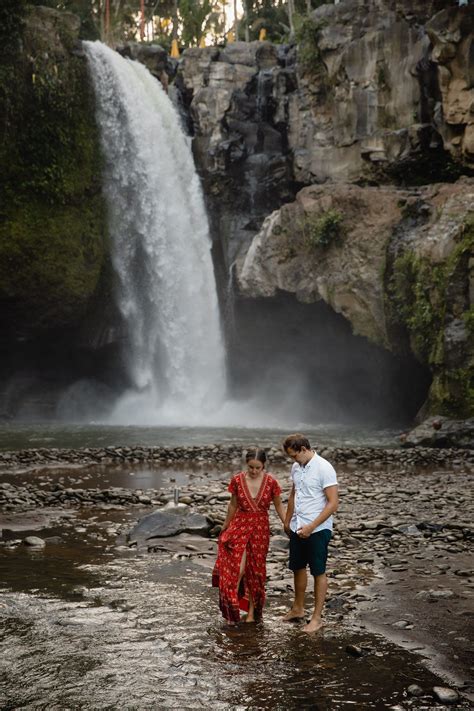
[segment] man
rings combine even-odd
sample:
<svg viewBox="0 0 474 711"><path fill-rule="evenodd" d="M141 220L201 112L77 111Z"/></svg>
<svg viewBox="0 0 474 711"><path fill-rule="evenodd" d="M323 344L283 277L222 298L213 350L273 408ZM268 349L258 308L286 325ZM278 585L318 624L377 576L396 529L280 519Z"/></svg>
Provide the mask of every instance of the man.
<svg viewBox="0 0 474 711"><path fill-rule="evenodd" d="M338 490L336 472L330 463L318 455L311 447L307 438L301 432L287 436L283 444L284 451L294 460L291 472L293 484L289 497L284 529L290 538L289 568L293 571L295 596L292 608L284 617L285 622L304 618L304 601L307 582L307 574L306 569L308 565L314 578L314 609L310 622L303 627L304 632L310 633L318 631L323 625L321 616L327 591L326 565L328 544L332 534L332 515L338 508Z"/></svg>

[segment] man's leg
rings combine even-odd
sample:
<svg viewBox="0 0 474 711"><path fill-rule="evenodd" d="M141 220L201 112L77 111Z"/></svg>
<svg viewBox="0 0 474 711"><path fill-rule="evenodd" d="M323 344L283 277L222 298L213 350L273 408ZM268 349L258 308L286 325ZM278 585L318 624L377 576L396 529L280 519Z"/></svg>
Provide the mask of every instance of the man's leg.
<svg viewBox="0 0 474 711"><path fill-rule="evenodd" d="M318 631L323 626L323 622L321 617L328 587L327 577L325 573L314 577L314 610L309 623L303 627L303 631L310 633Z"/></svg>
<svg viewBox="0 0 474 711"><path fill-rule="evenodd" d="M294 571L294 586L295 598L292 607L289 612L284 615L283 621L289 621L304 618L304 608L305 594L307 583L307 578L306 567L298 570Z"/></svg>

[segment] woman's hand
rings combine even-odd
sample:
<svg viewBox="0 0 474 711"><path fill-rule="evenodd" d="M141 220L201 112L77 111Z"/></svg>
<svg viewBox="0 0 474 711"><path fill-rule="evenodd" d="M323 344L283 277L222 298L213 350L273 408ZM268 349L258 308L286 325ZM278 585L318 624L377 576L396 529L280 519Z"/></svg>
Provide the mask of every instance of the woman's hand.
<svg viewBox="0 0 474 711"><path fill-rule="evenodd" d="M287 536L290 537L292 532L290 527L288 523L287 525L285 522L284 526L284 530Z"/></svg>

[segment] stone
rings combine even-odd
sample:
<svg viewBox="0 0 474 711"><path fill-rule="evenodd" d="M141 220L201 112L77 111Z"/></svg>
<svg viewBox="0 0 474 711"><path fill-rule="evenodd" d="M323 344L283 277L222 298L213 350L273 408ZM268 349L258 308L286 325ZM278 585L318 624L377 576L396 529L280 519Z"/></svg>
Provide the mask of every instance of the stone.
<svg viewBox="0 0 474 711"><path fill-rule="evenodd" d="M364 650L359 646L351 644L350 644L345 647L346 652L352 656L357 657L362 657L364 654Z"/></svg>
<svg viewBox="0 0 474 711"><path fill-rule="evenodd" d="M459 700L459 694L454 690L447 687L433 686L433 692L436 699L442 703L446 704L450 704L455 703Z"/></svg>
<svg viewBox="0 0 474 711"><path fill-rule="evenodd" d="M424 693L423 689L418 685L416 684L411 684L407 689L407 693L411 696L418 697L422 696Z"/></svg>
<svg viewBox="0 0 474 711"><path fill-rule="evenodd" d="M45 540L39 537L35 536L27 536L23 541L24 545L31 547L41 547L41 548L46 546L46 544Z"/></svg>
<svg viewBox="0 0 474 711"><path fill-rule="evenodd" d="M407 620L401 620L396 622L391 626L398 628L403 629L407 628L410 624Z"/></svg>
<svg viewBox="0 0 474 711"><path fill-rule="evenodd" d="M199 513L193 512L187 505L184 509L179 507L169 508L152 513L142 518L130 532L127 537L128 542L148 542L155 538L173 536L183 532L192 533L199 535L207 536L211 527L207 517Z"/></svg>

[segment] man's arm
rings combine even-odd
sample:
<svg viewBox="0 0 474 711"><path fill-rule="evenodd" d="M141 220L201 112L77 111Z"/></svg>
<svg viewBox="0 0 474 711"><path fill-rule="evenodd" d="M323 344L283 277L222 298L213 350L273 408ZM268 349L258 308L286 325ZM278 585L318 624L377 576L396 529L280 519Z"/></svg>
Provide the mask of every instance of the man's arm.
<svg viewBox="0 0 474 711"><path fill-rule="evenodd" d="M288 536L290 535L291 531L290 526L290 522L294 512L294 508L295 488L293 484L288 500L285 520L284 525L284 529Z"/></svg>
<svg viewBox="0 0 474 711"><path fill-rule="evenodd" d="M334 485L325 488L324 490L327 500L326 506L316 519L310 523L297 530L297 534L302 538L308 538L316 529L319 526L330 517L333 513L337 511L338 505L338 485Z"/></svg>

